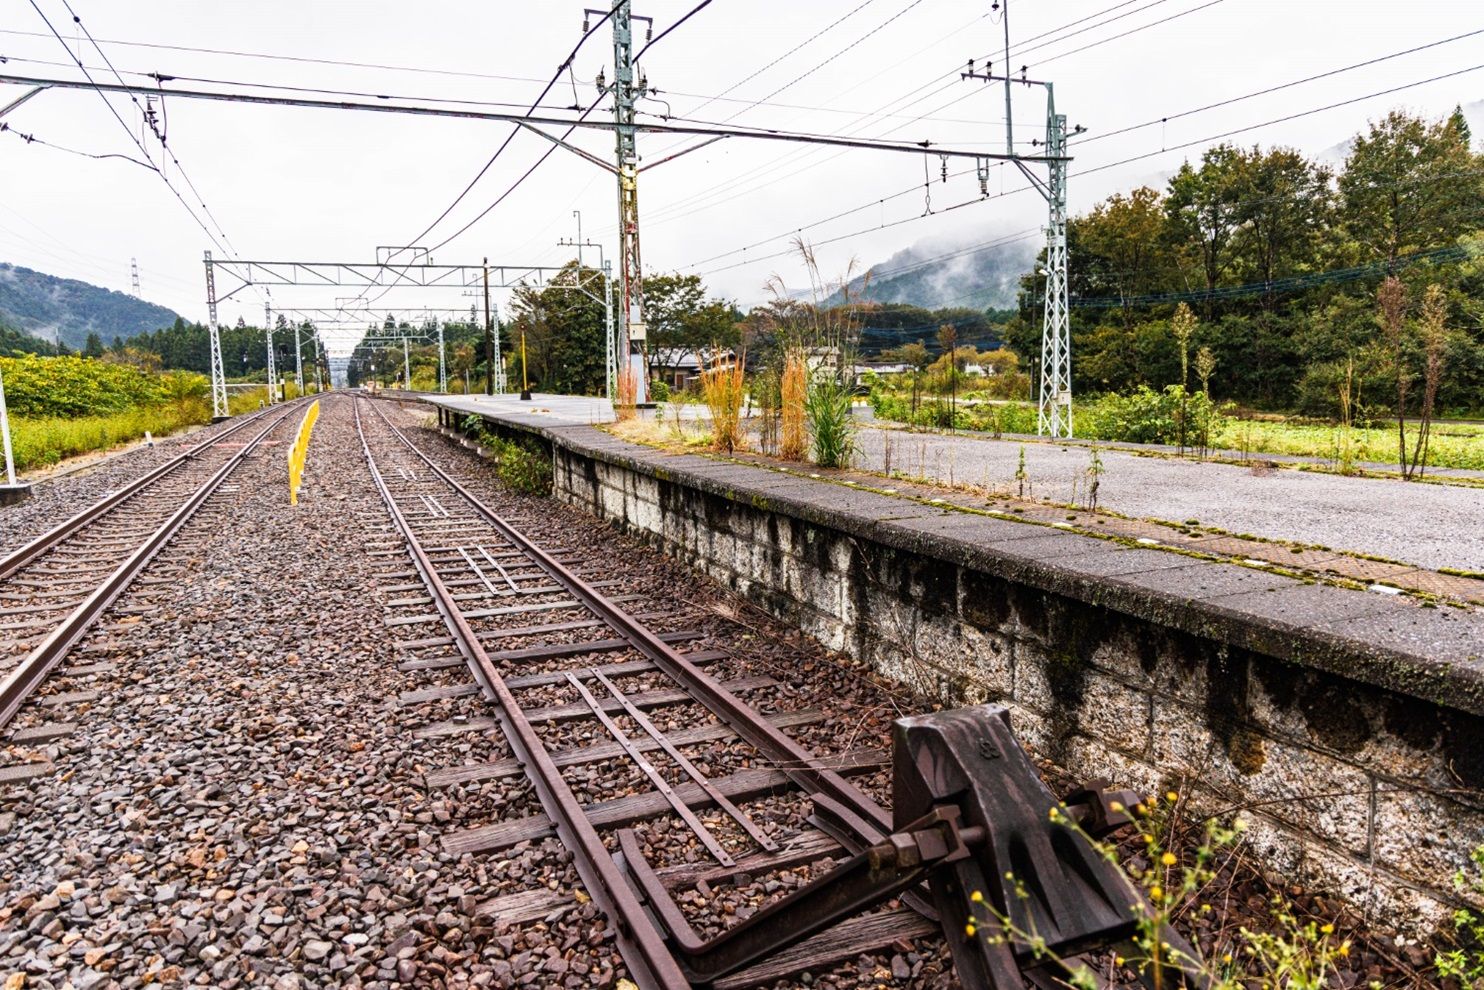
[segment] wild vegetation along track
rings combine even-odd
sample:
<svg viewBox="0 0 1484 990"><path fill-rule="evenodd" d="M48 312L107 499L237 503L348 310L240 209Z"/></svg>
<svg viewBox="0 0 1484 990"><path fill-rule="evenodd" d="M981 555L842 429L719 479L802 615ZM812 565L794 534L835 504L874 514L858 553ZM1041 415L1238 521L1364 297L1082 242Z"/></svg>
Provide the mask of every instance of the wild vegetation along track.
<svg viewBox="0 0 1484 990"><path fill-rule="evenodd" d="M591 580L578 573L596 566L622 576L621 560L574 557L567 545L540 546L455 480L383 415L377 402L357 399L355 417L366 461L399 538L391 547L372 551L388 558L388 626L421 637L403 641L404 669L428 675L436 685L402 695L404 708L477 696L485 707L415 729L421 739L479 731L502 734L509 758L435 769L426 775L429 786L451 788L526 776L540 806L441 837L445 853L496 853L555 834L570 853L581 885L606 917L630 976L642 988L689 985L657 925L635 892L620 845L654 866L667 889L698 888L703 897L681 897L691 927L716 934L734 912L747 917L762 902L800 882L797 872L736 902L706 896L712 888L816 866L880 840L890 827L886 811L848 777L880 770L886 754L865 748L819 758L783 730L822 722L820 712L761 711L739 696L761 697L774 682L767 678L720 679L703 670L726 667L722 651L679 652L675 647L698 634L685 630L653 631L675 617L660 610L633 615L622 604L655 610L651 596L632 593L609 599L599 590L622 580ZM767 961L714 980L717 987L758 986L802 970L826 967L939 931L937 925L906 909L896 908L857 918ZM481 908L503 922L537 921L564 905L550 885L501 897ZM810 806L836 809L828 824L808 816Z"/></svg>
<svg viewBox="0 0 1484 990"><path fill-rule="evenodd" d="M291 417L298 403L280 410L271 410L250 416L132 482L29 543L0 562L0 715L2 729L89 627L224 480L281 423ZM245 435L246 442L224 442Z"/></svg>

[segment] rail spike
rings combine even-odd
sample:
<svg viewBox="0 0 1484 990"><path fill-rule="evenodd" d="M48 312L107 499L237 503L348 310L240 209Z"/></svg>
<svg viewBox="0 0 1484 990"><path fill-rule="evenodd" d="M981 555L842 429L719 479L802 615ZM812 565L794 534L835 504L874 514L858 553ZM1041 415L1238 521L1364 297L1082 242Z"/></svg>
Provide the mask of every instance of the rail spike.
<svg viewBox="0 0 1484 990"><path fill-rule="evenodd" d="M987 705L903 718L894 723L893 832L882 841L845 860L830 872L706 942L698 937L644 856L637 837L629 830L619 833L623 867L665 932L671 949L692 984L704 985L768 957L873 906L902 895L907 901L924 880L952 953L959 984L967 990L1019 990L1026 985L1058 986L1083 952L1126 945L1137 935L1144 898L1124 873L1089 841L1131 823L1122 809L1137 802L1133 793L1109 790L1105 781L1092 780L1059 801L1041 780L1012 731L1008 709ZM849 830L849 812L821 794L814 796L816 817L825 831ZM1167 964L1160 980L1164 986L1205 987L1194 965ZM1167 959L1197 961L1195 950L1172 930L1162 930L1158 938L1171 947Z"/></svg>

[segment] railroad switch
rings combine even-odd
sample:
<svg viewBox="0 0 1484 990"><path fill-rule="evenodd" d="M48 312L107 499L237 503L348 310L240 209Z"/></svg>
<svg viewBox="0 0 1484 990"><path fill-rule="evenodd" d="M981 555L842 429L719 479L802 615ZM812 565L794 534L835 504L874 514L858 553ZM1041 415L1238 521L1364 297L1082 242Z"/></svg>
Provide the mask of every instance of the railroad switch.
<svg viewBox="0 0 1484 990"><path fill-rule="evenodd" d="M1058 800L1044 784L1011 729L1008 709L987 705L899 719L894 725L892 832L885 837L825 795L814 795L814 824L859 851L822 876L709 941L699 938L645 857L634 832L619 833L623 866L692 984L702 986L773 955L870 908L896 897L940 923L950 947L959 982L967 990L1018 990L1025 985L1062 986L1085 952L1128 945L1139 932L1139 918L1150 916L1141 892L1093 842L1132 822L1124 810L1139 801L1132 792L1110 790L1105 780L1093 780ZM1167 986L1202 987L1194 949L1173 931L1157 932L1167 961L1160 980Z"/></svg>

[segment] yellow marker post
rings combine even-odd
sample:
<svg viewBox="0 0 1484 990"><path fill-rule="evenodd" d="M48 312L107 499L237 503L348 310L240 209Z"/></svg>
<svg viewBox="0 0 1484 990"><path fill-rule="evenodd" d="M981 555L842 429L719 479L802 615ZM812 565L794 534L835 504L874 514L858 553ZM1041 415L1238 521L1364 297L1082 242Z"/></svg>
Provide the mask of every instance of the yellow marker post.
<svg viewBox="0 0 1484 990"><path fill-rule="evenodd" d="M319 399L311 404L302 421L295 441L288 454L290 505L297 505L297 496L301 483L311 432L319 413Z"/></svg>

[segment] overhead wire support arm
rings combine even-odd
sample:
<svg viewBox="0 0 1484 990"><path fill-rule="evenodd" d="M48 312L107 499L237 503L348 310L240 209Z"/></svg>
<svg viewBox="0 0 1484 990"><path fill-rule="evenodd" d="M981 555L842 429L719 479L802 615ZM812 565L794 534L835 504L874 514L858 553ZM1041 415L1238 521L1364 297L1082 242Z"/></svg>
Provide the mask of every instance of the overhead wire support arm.
<svg viewBox="0 0 1484 990"><path fill-rule="evenodd" d="M566 150L607 171L616 174L617 170L614 165L562 139L547 133L530 123L520 120L519 126Z"/></svg>
<svg viewBox="0 0 1484 990"><path fill-rule="evenodd" d="M237 92L159 88L125 84L92 83L71 80L0 74L0 82L63 89L82 89L116 93L128 93L264 105L496 121L614 131L630 125L636 132L702 137L734 137L919 155L925 152L944 157L980 160L1011 160L1046 163L1054 159L1049 155L1017 155L942 147L930 141L908 142L845 138L801 132L767 129L636 122L632 125L603 120L535 115L386 102L373 103L274 96Z"/></svg>

